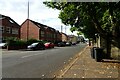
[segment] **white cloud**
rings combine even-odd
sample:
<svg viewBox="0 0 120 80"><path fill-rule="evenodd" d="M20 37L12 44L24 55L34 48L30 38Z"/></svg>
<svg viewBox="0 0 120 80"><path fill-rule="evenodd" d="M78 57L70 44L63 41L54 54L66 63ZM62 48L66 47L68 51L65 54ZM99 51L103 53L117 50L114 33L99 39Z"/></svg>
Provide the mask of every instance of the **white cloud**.
<svg viewBox="0 0 120 80"><path fill-rule="evenodd" d="M29 13L29 18L33 20L49 26L54 28L60 31L61 31L61 25L64 25L62 24L60 19L58 19L59 11L57 10L46 7L43 3L43 1L46 1L44 0L29 0L30 3L28 4L30 5L29 9L30 9L29 11L30 15ZM2 14L10 17L16 21L17 23L21 25L27 18L28 0L0 0L0 14ZM71 33L69 29L70 29L70 26L68 26L66 30L66 33L69 34L77 34L75 33ZM64 30L66 29L63 29L63 32L65 32Z"/></svg>

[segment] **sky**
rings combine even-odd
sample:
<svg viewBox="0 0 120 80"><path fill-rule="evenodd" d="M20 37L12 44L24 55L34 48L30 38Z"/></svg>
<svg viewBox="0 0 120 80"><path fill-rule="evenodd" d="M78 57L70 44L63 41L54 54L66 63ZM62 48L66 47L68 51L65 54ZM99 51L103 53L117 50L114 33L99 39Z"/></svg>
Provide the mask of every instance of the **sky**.
<svg viewBox="0 0 120 80"><path fill-rule="evenodd" d="M63 27L62 33L63 31L65 34L65 31L67 35L71 35L72 34L76 35L77 32L73 32L73 34L70 30L70 26L66 26L65 25L61 23L61 21L58 17L60 11L50 8L46 7L47 6L43 4L43 1L46 1L44 0L29 0L29 19L33 20L40 23L51 27L55 29L60 31L61 33L61 24ZM0 14L11 17L14 21L15 21L20 25L27 19L28 13L28 0L0 0ZM66 27L66 29L64 28Z"/></svg>

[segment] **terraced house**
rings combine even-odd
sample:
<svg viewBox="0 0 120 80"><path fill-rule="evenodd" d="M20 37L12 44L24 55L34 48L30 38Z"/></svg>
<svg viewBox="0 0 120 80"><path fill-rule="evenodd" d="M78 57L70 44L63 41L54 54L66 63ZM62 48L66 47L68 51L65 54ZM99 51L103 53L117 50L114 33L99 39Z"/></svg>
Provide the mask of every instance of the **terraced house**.
<svg viewBox="0 0 120 80"><path fill-rule="evenodd" d="M25 40L32 39L43 40L47 41L54 42L58 41L60 38L60 36L57 37L58 33L55 29L48 26L34 21L29 19L26 19L28 20L24 20L26 21L22 23L21 28L21 36L20 34L21 39Z"/></svg>
<svg viewBox="0 0 120 80"><path fill-rule="evenodd" d="M68 42L68 35L62 32L61 31L62 37L62 41L64 42Z"/></svg>
<svg viewBox="0 0 120 80"><path fill-rule="evenodd" d="M62 34L58 31L56 29L56 42L61 42L62 40Z"/></svg>
<svg viewBox="0 0 120 80"><path fill-rule="evenodd" d="M7 16L3 15L0 14L0 42L4 42L6 39L7 38L11 37L20 38L20 25L14 21L14 20Z"/></svg>

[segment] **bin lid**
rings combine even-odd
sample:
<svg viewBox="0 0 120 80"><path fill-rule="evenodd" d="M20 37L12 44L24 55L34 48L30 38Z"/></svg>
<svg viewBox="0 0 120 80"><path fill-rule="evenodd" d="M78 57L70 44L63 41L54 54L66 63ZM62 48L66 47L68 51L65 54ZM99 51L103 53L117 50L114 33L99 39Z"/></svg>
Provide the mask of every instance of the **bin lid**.
<svg viewBox="0 0 120 80"><path fill-rule="evenodd" d="M98 50L103 50L105 48L94 48Z"/></svg>

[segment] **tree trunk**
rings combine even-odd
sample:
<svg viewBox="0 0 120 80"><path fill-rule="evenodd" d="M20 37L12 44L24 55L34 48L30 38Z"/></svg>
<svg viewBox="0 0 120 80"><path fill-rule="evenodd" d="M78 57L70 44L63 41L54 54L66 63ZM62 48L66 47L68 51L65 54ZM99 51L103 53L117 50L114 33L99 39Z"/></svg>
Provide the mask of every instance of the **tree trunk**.
<svg viewBox="0 0 120 80"><path fill-rule="evenodd" d="M106 55L108 59L111 58L111 38L109 34L108 34L106 38L106 50L107 54Z"/></svg>

